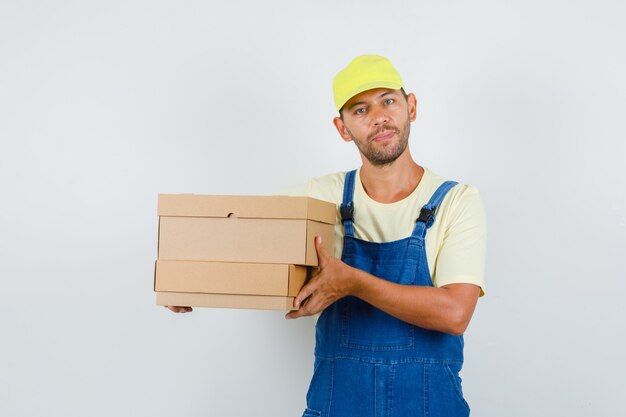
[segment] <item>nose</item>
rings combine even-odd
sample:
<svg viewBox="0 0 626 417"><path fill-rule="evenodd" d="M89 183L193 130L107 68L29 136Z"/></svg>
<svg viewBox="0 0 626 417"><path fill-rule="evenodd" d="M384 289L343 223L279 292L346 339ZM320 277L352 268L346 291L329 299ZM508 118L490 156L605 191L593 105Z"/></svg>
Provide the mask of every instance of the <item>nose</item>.
<svg viewBox="0 0 626 417"><path fill-rule="evenodd" d="M383 125L389 121L387 112L386 112L384 108L380 106L375 106L370 110L370 114L371 120L374 126L379 126Z"/></svg>

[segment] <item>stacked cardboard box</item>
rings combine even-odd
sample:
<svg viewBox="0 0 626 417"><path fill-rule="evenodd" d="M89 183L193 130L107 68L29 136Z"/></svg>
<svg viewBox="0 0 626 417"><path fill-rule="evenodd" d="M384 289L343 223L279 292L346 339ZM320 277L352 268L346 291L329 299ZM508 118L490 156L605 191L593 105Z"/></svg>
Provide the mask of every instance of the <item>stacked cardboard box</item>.
<svg viewBox="0 0 626 417"><path fill-rule="evenodd" d="M317 266L317 255L314 244L315 235L321 236L329 253L333 254L334 226L336 218L336 205L307 197L265 196L219 196L186 194L176 195L161 194L158 201L159 231L158 258L156 262L154 287L159 305L293 310L293 299Z"/></svg>

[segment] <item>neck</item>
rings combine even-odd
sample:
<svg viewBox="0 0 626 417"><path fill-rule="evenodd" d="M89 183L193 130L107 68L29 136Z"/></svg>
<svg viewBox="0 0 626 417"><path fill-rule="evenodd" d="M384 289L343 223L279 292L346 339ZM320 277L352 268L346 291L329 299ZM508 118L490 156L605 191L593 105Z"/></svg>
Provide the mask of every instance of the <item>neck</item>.
<svg viewBox="0 0 626 417"><path fill-rule="evenodd" d="M373 165L366 159L362 157L363 163L360 172L360 178L363 186L369 197L378 202L383 203L391 203L399 201L405 198L413 192L420 182L424 172L423 168L413 161L408 146L401 156L392 163L384 166L379 166Z"/></svg>

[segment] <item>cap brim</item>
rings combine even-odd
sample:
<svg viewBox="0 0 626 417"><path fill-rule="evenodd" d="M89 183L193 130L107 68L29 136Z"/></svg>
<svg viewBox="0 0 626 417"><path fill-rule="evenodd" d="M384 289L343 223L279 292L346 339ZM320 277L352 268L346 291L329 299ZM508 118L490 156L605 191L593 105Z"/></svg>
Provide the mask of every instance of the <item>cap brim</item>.
<svg viewBox="0 0 626 417"><path fill-rule="evenodd" d="M355 96L365 91L377 88L387 88L391 89L396 90L403 88L403 85L396 82L388 81L377 81L375 82L367 83L360 86L347 93L342 97L341 101L335 102L337 111L340 111L347 101L348 101Z"/></svg>

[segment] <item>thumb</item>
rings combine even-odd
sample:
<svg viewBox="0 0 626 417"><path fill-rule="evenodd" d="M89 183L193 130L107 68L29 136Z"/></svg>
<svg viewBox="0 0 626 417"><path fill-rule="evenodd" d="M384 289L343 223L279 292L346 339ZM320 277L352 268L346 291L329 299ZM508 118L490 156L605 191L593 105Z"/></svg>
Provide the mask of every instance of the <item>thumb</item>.
<svg viewBox="0 0 626 417"><path fill-rule="evenodd" d="M320 268L321 268L325 267L329 260L330 256L326 251L325 247L323 243L322 238L321 236L316 236L315 241L315 247L317 252L318 258L318 263Z"/></svg>

